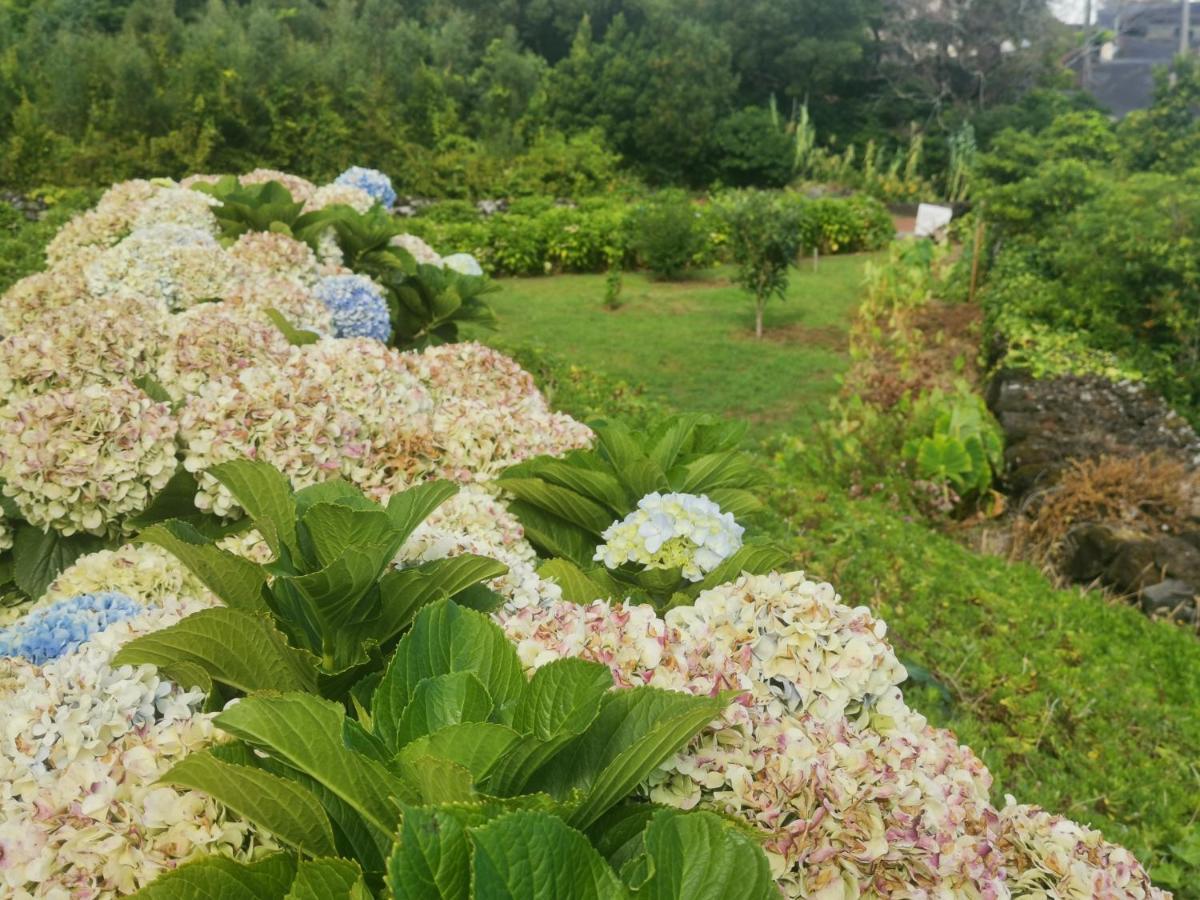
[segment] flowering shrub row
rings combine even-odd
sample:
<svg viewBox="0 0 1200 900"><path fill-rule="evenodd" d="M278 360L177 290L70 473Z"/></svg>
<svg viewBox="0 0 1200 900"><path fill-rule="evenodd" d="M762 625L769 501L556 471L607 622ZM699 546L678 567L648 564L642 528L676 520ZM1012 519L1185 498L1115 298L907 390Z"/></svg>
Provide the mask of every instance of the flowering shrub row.
<svg viewBox="0 0 1200 900"><path fill-rule="evenodd" d="M508 212L483 217L468 206L452 205L447 213L439 213L436 206L410 222L409 228L435 245L471 253L494 275L536 275L557 272L599 272L616 262L629 266L653 264L640 256L637 247L645 245L645 237L634 233L639 228L634 205L622 198L592 198L571 207L525 199ZM799 195L783 195L797 206L801 245L827 254L879 249L887 244L895 233L887 208L869 197L807 199ZM703 268L727 261L728 230L721 213L722 197L716 196L693 208L698 244L690 259L694 267Z"/></svg>
<svg viewBox="0 0 1200 900"><path fill-rule="evenodd" d="M207 210L174 185L121 185L56 240L50 270L0 299L11 342L36 332L56 308L83 318L116 302L144 303L146 338L135 353L80 332L52 386L21 375L24 353L11 359L0 466L16 550L56 541L37 567L50 580L0 633L0 884L11 897L187 896L188 885L258 884L232 896L284 897L302 879L385 895L416 865L423 835L434 835L458 897L502 884L511 896L536 896L531 879L563 877L540 896L566 896L584 874L608 896L680 897L681 867L709 862L699 838L731 867L702 877L755 898L776 888L788 897L1160 897L1135 859L1091 830L1014 802L995 809L983 763L904 703L905 672L868 609L845 606L830 585L762 569L740 544L757 480L735 453L737 433L697 419L667 422L645 434L591 429L550 410L525 371L475 343L402 352L365 337L267 337L265 312L286 296L315 317L331 315L312 288L341 265L318 255L316 281L303 251L251 228L243 246L273 247L227 289L255 280L254 301L212 300L170 253L200 247L227 266L225 245L153 239L164 267L97 293L87 285L93 261L117 252L131 272L144 259L121 248L127 237L87 241L105 215L154 220L147 227L195 228ZM611 811L625 825L629 865L614 869L592 844ZM635 525L642 551L604 565L603 533ZM646 801L734 817L761 840L766 855L715 816L656 814ZM511 860L512 847L572 865L555 867ZM270 724L307 721L300 744ZM666 595L666 612L627 598ZM707 576L688 594L692 566ZM647 519L618 524L639 506Z"/></svg>

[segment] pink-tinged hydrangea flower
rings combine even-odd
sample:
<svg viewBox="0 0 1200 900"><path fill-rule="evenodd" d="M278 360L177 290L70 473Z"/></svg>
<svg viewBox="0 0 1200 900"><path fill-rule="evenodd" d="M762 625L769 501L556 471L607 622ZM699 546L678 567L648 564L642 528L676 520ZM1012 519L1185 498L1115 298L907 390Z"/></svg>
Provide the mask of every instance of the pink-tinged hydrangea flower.
<svg viewBox="0 0 1200 900"><path fill-rule="evenodd" d="M38 320L0 342L0 393L11 399L63 388L75 388L90 384L108 384L139 378L153 371L168 319L167 313L155 305L132 297L113 297L106 300L50 309Z"/></svg>
<svg viewBox="0 0 1200 900"><path fill-rule="evenodd" d="M16 502L28 523L68 535L80 532L102 535L118 534L123 518L145 510L153 496L167 484L176 469L176 425L168 405L155 402L130 383L55 390L0 407L0 478L4 483L4 492Z"/></svg>
<svg viewBox="0 0 1200 900"><path fill-rule="evenodd" d="M370 340L340 341L327 339L295 350L285 365L252 366L233 376L209 382L187 400L180 414L180 432L185 451L184 466L199 474L214 464L248 455L272 462L299 487L340 476L383 496L402 488L426 468L429 399L423 388L409 373L396 352ZM196 505L224 516L237 510L231 495L204 474Z"/></svg>
<svg viewBox="0 0 1200 900"><path fill-rule="evenodd" d="M1016 804L1014 798L1008 796L993 825L998 843L1002 846L1009 874L1008 884L1015 897L1038 897L1086 900L1093 898L1127 898L1131 900L1154 900L1170 896L1152 886L1145 870L1127 850L1104 840L1101 833L1059 816L1052 815L1034 806Z"/></svg>
<svg viewBox="0 0 1200 900"><path fill-rule="evenodd" d="M371 195L359 188L347 185L329 184L316 189L305 203L304 212L314 212L331 206L340 205L348 206L360 213L366 213L375 205L376 201Z"/></svg>
<svg viewBox="0 0 1200 900"><path fill-rule="evenodd" d="M440 475L463 482L492 480L506 468L518 462L542 454L562 454L572 449L590 446L595 436L588 427L563 414L552 411L528 374L505 355L476 343L459 343L432 347L407 357L412 370L427 386L435 402L431 437L438 450Z"/></svg>
<svg viewBox="0 0 1200 900"><path fill-rule="evenodd" d="M211 195L181 187L163 187L142 203L133 219L130 231L136 232L162 225L172 225L199 230L215 236L219 231L218 223L212 209L221 205L220 201Z"/></svg>
<svg viewBox="0 0 1200 900"><path fill-rule="evenodd" d="M418 263L435 266L440 268L443 264L442 257L426 242L418 236L410 234L401 234L392 237L390 241L391 245L405 250L412 255Z"/></svg>
<svg viewBox="0 0 1200 900"><path fill-rule="evenodd" d="M229 249L229 253L248 268L273 275L291 278L307 286L315 285L320 276L317 259L308 244L285 235L272 232L246 232Z"/></svg>
<svg viewBox="0 0 1200 900"><path fill-rule="evenodd" d="M535 568L538 562L535 551L525 538L522 526L503 504L481 487L468 484L434 511L413 533L397 555L397 563L418 563L469 553L493 558L508 566L510 572L490 581L490 587L505 598L507 609L516 610L532 605L548 605L561 601L561 590L558 585L539 577Z"/></svg>
<svg viewBox="0 0 1200 900"><path fill-rule="evenodd" d="M344 266L344 255L333 228L326 228L318 235L316 255L319 263L321 277L348 274L352 272Z"/></svg>
<svg viewBox="0 0 1200 900"><path fill-rule="evenodd" d="M281 313L291 324L299 328L327 335L332 333L332 315L326 306L317 299L310 288L292 279L284 277L250 273L250 277L238 281L225 296L225 305L258 312L273 308Z"/></svg>
<svg viewBox="0 0 1200 900"><path fill-rule="evenodd" d="M145 606L167 606L187 600L198 600L208 605L216 605L217 599L201 581L172 554L152 544L124 544L116 550L103 550L82 556L58 575L34 608L72 596L100 591L116 591L134 598Z"/></svg>
<svg viewBox="0 0 1200 900"><path fill-rule="evenodd" d="M299 176L276 170L263 168L258 168L238 178L242 185L247 186L262 184L274 181L280 184L289 191L293 199L298 202L305 202L315 193L316 188L313 183Z"/></svg>
<svg viewBox="0 0 1200 900"><path fill-rule="evenodd" d="M117 243L132 229L134 219L144 204L162 188L157 184L141 179L117 183L103 195L95 207L74 217L63 226L47 246L46 255L48 263L53 266L71 258L86 248L107 248Z"/></svg>
<svg viewBox="0 0 1200 900"><path fill-rule="evenodd" d="M261 311L254 311L223 303L199 305L171 317L168 336L157 371L158 380L175 400L198 390L205 382L234 374L253 365L284 365L291 356L292 347L277 326Z"/></svg>
<svg viewBox="0 0 1200 900"><path fill-rule="evenodd" d="M1158 897L1131 856L1081 829L1066 832L1061 824L995 811L989 800L991 778L983 764L948 732L934 729L905 705L898 686L906 674L884 639L884 627L866 609L843 606L831 586L793 575L747 576L701 595L693 607L675 608L659 619L650 607L598 602L583 607L565 603L496 614L527 667L535 668L559 658L579 656L608 664L618 686L650 685L701 694L735 690L739 697L689 746L652 775L642 790L653 800L685 808L708 807L742 818L761 831L778 885L788 898L906 897L910 898L1111 897ZM1121 887L1110 892L1040 893L1037 889L1072 885L1065 873L1075 870L1077 884ZM1048 881L1047 871L1060 875L1059 883Z"/></svg>
<svg viewBox="0 0 1200 900"><path fill-rule="evenodd" d="M169 310L185 309L201 301L224 297L244 275L244 268L206 232L178 225L164 224L137 231L99 256L86 267L85 276L89 292L96 298L128 293L156 300Z"/></svg>
<svg viewBox="0 0 1200 900"><path fill-rule="evenodd" d="M30 275L14 283L0 298L0 334L11 335L30 325L38 322L47 312L72 305L89 299L82 271L77 268L61 267Z"/></svg>
<svg viewBox="0 0 1200 900"><path fill-rule="evenodd" d="M158 779L186 754L210 746L217 737L211 715L200 712L204 694L163 681L152 666L111 668L112 655L129 639L167 626L204 607L202 602L173 600L111 626L71 653L40 667L16 660L0 661L0 871L0 893L6 897L97 898L130 893L200 852L249 859L278 846L269 835L256 831L203 793L160 784Z"/></svg>

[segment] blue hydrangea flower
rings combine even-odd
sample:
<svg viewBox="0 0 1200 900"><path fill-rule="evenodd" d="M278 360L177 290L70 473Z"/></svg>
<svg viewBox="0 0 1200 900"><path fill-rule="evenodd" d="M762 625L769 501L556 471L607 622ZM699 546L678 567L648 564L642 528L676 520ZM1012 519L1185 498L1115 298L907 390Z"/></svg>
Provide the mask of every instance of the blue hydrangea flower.
<svg viewBox="0 0 1200 900"><path fill-rule="evenodd" d="M315 295L332 313L334 333L336 337L367 337L387 343L392 333L388 305L381 289L369 278L358 275L337 275L323 278L315 287Z"/></svg>
<svg viewBox="0 0 1200 900"><path fill-rule="evenodd" d="M94 635L115 623L133 616L144 608L126 595L111 590L92 594L82 594L33 611L10 626L0 629L0 657L22 657L38 665L75 650Z"/></svg>
<svg viewBox="0 0 1200 900"><path fill-rule="evenodd" d="M385 174L377 170L356 166L347 169L336 178L334 183L359 188L376 200L386 208L392 207L395 202L397 196L389 177Z"/></svg>

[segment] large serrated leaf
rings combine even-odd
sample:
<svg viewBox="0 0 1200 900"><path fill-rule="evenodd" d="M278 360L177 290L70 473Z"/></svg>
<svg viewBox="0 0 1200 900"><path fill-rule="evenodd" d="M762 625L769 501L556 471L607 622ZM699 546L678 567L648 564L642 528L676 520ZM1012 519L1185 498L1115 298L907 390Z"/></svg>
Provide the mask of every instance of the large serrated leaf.
<svg viewBox="0 0 1200 900"><path fill-rule="evenodd" d="M413 762L425 758L445 759L468 770L476 784L485 780L494 767L522 741L522 736L508 726L485 722L466 722L447 726L437 731L414 740L401 750L398 758L404 771L411 771Z"/></svg>
<svg viewBox="0 0 1200 900"><path fill-rule="evenodd" d="M473 886L475 900L618 900L628 896L626 889L605 861L581 834L556 817L540 812L522 811L505 815L469 832L474 849Z"/></svg>
<svg viewBox="0 0 1200 900"><path fill-rule="evenodd" d="M382 565L378 553L371 552L373 548L350 548L328 566L306 575L279 577L277 581L288 585L303 600L307 616L317 625L322 637L328 639L339 631L367 621L378 611L371 590L375 585Z"/></svg>
<svg viewBox="0 0 1200 900"><path fill-rule="evenodd" d="M521 792L542 766L569 743L588 729L597 717L604 697L613 685L612 675L605 665L577 659L565 659L552 662L537 670L513 713L513 728L529 738L511 750L491 773L487 786L491 793L509 795Z"/></svg>
<svg viewBox="0 0 1200 900"><path fill-rule="evenodd" d="M427 678L454 672L470 672L477 676L491 696L498 711L502 712L514 705L525 688L525 677L514 647L500 628L483 615L442 599L424 608L417 617L411 630L401 641L373 697L371 714L374 730L392 746L396 745L398 723L404 709L411 701L418 684Z"/></svg>
<svg viewBox="0 0 1200 900"><path fill-rule="evenodd" d="M599 599L608 599L611 593L606 587L593 580L586 572L569 560L560 558L547 561L538 568L539 577L556 582L561 589L563 599L568 602L580 604L588 604Z"/></svg>
<svg viewBox="0 0 1200 900"><path fill-rule="evenodd" d="M202 751L187 755L158 780L162 782L200 790L218 800L247 820L270 832L277 838L297 850L310 855L333 855L337 853L330 822L319 801L308 791L294 782L253 767L225 762L208 752Z"/></svg>
<svg viewBox="0 0 1200 900"><path fill-rule="evenodd" d="M333 858L305 860L299 864L295 878L285 900L370 900L371 895L364 881L362 871L356 863L350 860Z"/></svg>
<svg viewBox="0 0 1200 900"><path fill-rule="evenodd" d="M321 502L313 505L306 511L302 520L318 566L325 567L335 563L349 548L371 546L390 546L399 535L390 518L381 507L374 510L358 509L335 502ZM394 551L384 555L389 558Z"/></svg>
<svg viewBox="0 0 1200 900"><path fill-rule="evenodd" d="M379 581L381 613L374 635L382 645L408 627L421 608L439 599L454 598L483 581L502 576L508 572L507 566L492 559L471 554L462 555L428 562L415 566L390 571ZM466 603L473 608L475 603Z"/></svg>
<svg viewBox="0 0 1200 900"><path fill-rule="evenodd" d="M525 536L542 556L567 558L583 568L590 565L596 550L598 535L565 521L533 504L515 500L509 506L510 512L518 518L524 528Z"/></svg>
<svg viewBox="0 0 1200 900"><path fill-rule="evenodd" d="M422 755L410 752L398 758L396 764L402 776L406 794L400 799L415 803L432 804L469 801L476 798L475 778L466 766L441 756Z"/></svg>
<svg viewBox="0 0 1200 900"><path fill-rule="evenodd" d="M701 581L687 587L683 593L694 599L703 592L735 580L744 572L755 574L765 574L775 570L789 563L792 558L784 551L775 545L763 543L744 545L729 558L721 563Z"/></svg>
<svg viewBox="0 0 1200 900"><path fill-rule="evenodd" d="M146 634L124 645L114 657L113 666L153 664L169 677L187 674L195 667L203 669L211 679L243 693L261 690L311 691L316 689L315 669L310 659L287 644L283 637L264 616L219 607L197 612L164 629Z"/></svg>
<svg viewBox="0 0 1200 900"><path fill-rule="evenodd" d="M567 752L560 753L528 787L561 797L573 789L582 789L586 795L567 820L577 827L586 828L608 809L626 796L654 769L682 747L728 704L730 696L702 697L645 687L606 693L599 715L581 738L569 745Z"/></svg>
<svg viewBox="0 0 1200 900"><path fill-rule="evenodd" d="M607 507L610 514L617 517L622 517L632 502L620 481L610 473L572 464L566 461L552 458L539 463L532 472L535 477L569 489ZM510 470L504 476L510 478L519 477Z"/></svg>
<svg viewBox="0 0 1200 900"><path fill-rule="evenodd" d="M391 749L395 750L416 739L430 734L447 726L467 722L486 722L493 708L492 698L477 677L469 672L454 672L426 679L418 684L396 727L395 745Z"/></svg>
<svg viewBox="0 0 1200 900"><path fill-rule="evenodd" d="M724 900L733 896L743 900L778 900L780 893L772 878L767 857L753 840L713 813L661 810L653 817L644 834L646 856L650 860L649 877L641 885L634 885L638 900Z"/></svg>
<svg viewBox="0 0 1200 900"><path fill-rule="evenodd" d="M704 493L715 488L729 485L744 464L741 454L736 451L728 451L721 453L704 455L690 461L672 470L669 475L671 486L676 491L691 493Z"/></svg>
<svg viewBox="0 0 1200 900"><path fill-rule="evenodd" d="M45 532L33 526L24 525L17 528L14 538L13 553L14 562L13 579L19 589L32 599L38 599L61 572L72 564L81 556L103 549L105 545L103 539L88 535L74 535L66 537L53 530Z"/></svg>
<svg viewBox="0 0 1200 900"><path fill-rule="evenodd" d="M215 546L190 525L176 520L154 524L137 536L136 541L154 544L168 551L178 559L208 588L230 607L249 612L265 610L262 592L267 578L261 567L243 558Z"/></svg>
<svg viewBox="0 0 1200 900"><path fill-rule="evenodd" d="M276 853L248 865L220 856L202 856L171 871L164 873L132 896L138 900L265 900L284 900L295 876L296 862L288 854Z"/></svg>
<svg viewBox="0 0 1200 900"><path fill-rule="evenodd" d="M614 521L613 515L607 508L571 489L537 479L524 479L502 478L496 482L497 486L513 495L519 500L536 506L567 522L594 533L602 532Z"/></svg>
<svg viewBox="0 0 1200 900"><path fill-rule="evenodd" d="M289 481L280 471L270 464L260 460L241 459L219 464L208 469L208 473L229 491L250 517L277 559L284 560L299 554L296 547L296 508Z"/></svg>
<svg viewBox="0 0 1200 900"><path fill-rule="evenodd" d="M413 487L391 497L386 507L387 512L403 541L436 509L459 490L458 486L448 481L434 481Z"/></svg>
<svg viewBox="0 0 1200 900"><path fill-rule="evenodd" d="M269 752L275 759L319 782L357 812L372 829L386 837L394 832L397 815L390 798L399 796L401 788L395 778L378 762L347 749L342 738L344 712L341 706L308 694L288 694L251 696L228 708L217 717L216 724L225 731Z"/></svg>
<svg viewBox="0 0 1200 900"><path fill-rule="evenodd" d="M398 840L388 861L387 881L395 900L470 900L471 870L471 849L465 826L459 817L446 811L434 808L405 807Z"/></svg>

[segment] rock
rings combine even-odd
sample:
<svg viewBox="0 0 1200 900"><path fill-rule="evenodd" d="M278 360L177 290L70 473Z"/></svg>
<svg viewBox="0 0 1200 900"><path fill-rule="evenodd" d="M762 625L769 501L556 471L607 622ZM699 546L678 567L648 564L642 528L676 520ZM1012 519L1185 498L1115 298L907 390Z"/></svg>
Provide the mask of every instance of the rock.
<svg viewBox="0 0 1200 900"><path fill-rule="evenodd" d="M1200 436L1163 401L1139 383L1113 382L1098 376L1062 376L1038 380L1019 370L1002 369L993 377L988 390L988 402L1006 436L1006 470L1004 484L1013 495L1019 498L1037 486L1051 482L1071 461L1111 455L1125 458L1160 451L1194 466L1200 455Z"/></svg>
<svg viewBox="0 0 1200 900"><path fill-rule="evenodd" d="M1063 572L1074 581L1090 582L1100 577L1110 565L1123 546L1122 540L1111 527L1090 523L1073 529L1066 537L1064 543Z"/></svg>
<svg viewBox="0 0 1200 900"><path fill-rule="evenodd" d="M1190 583L1176 579L1168 579L1148 587L1141 593L1140 604L1144 612L1150 615L1173 613L1177 616L1191 621L1195 614L1196 588Z"/></svg>
<svg viewBox="0 0 1200 900"><path fill-rule="evenodd" d="M1134 540L1123 543L1104 573L1105 580L1121 591L1129 594L1142 593L1148 587L1166 580L1174 579L1200 586L1200 549L1177 537L1168 536L1155 539Z"/></svg>

